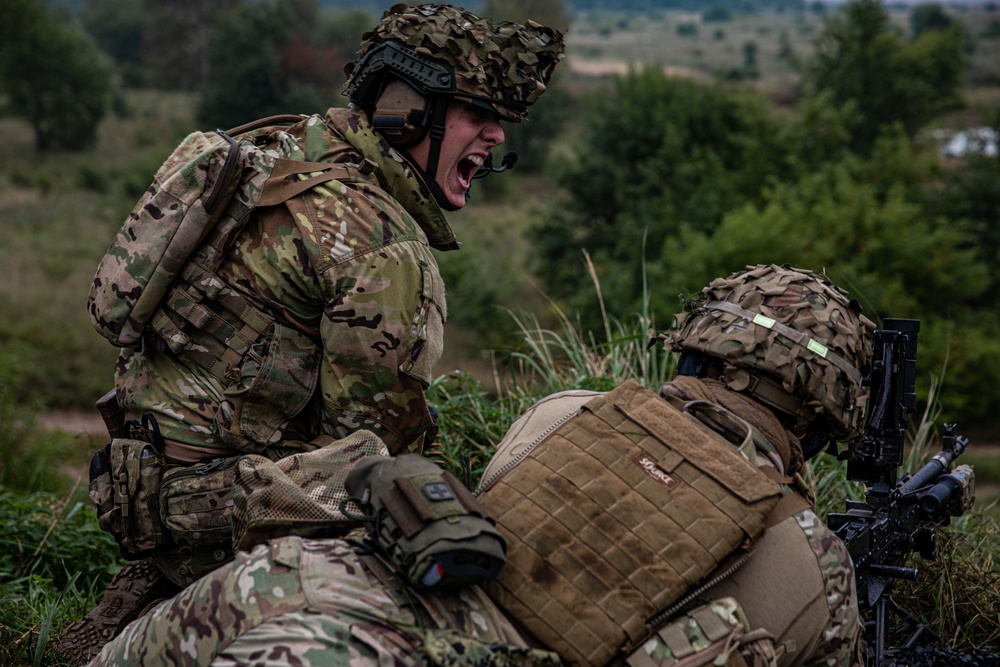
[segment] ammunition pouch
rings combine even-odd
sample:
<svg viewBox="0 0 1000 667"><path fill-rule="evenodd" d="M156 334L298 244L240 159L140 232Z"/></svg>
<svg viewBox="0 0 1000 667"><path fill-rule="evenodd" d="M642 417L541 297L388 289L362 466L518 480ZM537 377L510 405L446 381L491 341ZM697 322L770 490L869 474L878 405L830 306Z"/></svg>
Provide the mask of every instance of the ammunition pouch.
<svg viewBox="0 0 1000 667"><path fill-rule="evenodd" d="M167 532L176 544L194 547L225 545L229 550L232 533L232 514L233 510L232 489L237 463L243 456L235 456L182 467L171 468L163 477L158 494L161 521Z"/></svg>
<svg viewBox="0 0 1000 667"><path fill-rule="evenodd" d="M367 523L370 536L392 562L407 582L416 587L437 589L495 579L505 561L506 543L497 530L491 516L466 488L451 475L420 455L413 454L397 457L370 457L358 464L344 481L349 497L340 506L344 515ZM358 516L351 506L364 508L366 514Z"/></svg>
<svg viewBox="0 0 1000 667"><path fill-rule="evenodd" d="M164 466L162 454L152 443L132 438L115 438L107 447L95 453L91 464L90 497L95 506L100 527L112 535L120 547L122 556L128 560L145 558L152 550L170 541L160 518L158 493Z"/></svg>
<svg viewBox="0 0 1000 667"><path fill-rule="evenodd" d="M230 550L232 527L232 488L238 456L186 466L167 467L162 454L162 444L155 418L146 414L141 423L131 420L125 425L130 437L114 438L108 446L94 453L91 463L89 496L94 504L100 527L115 538L126 560L145 558L158 548L175 545L194 547L225 545Z"/></svg>

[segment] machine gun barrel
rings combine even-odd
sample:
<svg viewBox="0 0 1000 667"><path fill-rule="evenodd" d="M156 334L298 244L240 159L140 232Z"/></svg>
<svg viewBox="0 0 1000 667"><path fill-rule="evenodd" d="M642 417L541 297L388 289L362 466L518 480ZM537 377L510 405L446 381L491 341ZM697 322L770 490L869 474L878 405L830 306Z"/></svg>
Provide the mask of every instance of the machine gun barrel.
<svg viewBox="0 0 1000 667"><path fill-rule="evenodd" d="M974 474L970 466L951 466L968 445L967 438L955 435L953 424L945 424L941 450L919 470L897 482L898 471L902 465L905 432L909 416L916 408L915 384L917 337L920 323L916 320L885 319L884 328L874 333L872 371L866 383L870 388L865 434L847 468L847 478L866 484L865 502L847 500L847 512L827 516L828 525L843 541L854 563L860 607L874 614L874 622L866 623L869 657L875 667L880 667L888 652L889 610L910 620L913 631L907 642L914 642L929 630L890 599L894 580L916 580L919 570L903 565L909 554L916 551L924 559L935 559L935 527L949 524L950 516L958 516L971 506L974 495Z"/></svg>

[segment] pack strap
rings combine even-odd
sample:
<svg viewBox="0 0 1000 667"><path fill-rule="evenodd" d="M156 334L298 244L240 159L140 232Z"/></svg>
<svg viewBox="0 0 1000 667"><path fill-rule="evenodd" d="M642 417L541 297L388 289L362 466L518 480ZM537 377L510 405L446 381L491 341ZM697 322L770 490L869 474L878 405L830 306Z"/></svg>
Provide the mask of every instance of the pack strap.
<svg viewBox="0 0 1000 667"><path fill-rule="evenodd" d="M805 497L796 492L793 492L783 496L774 507L764 523L765 530L781 522L799 512L806 509L812 509L812 506Z"/></svg>
<svg viewBox="0 0 1000 667"><path fill-rule="evenodd" d="M273 125L293 125L309 118L310 116L302 114L278 114L258 119L225 131L224 134L234 137L241 134Z"/></svg>
<svg viewBox="0 0 1000 667"><path fill-rule="evenodd" d="M262 207L277 205L320 184L335 180L344 181L358 180L358 174L370 174L376 164L367 159L361 166L352 164L315 162L281 159L275 160L270 176L264 185L257 206ZM309 178L302 179L296 178L302 174L317 174Z"/></svg>

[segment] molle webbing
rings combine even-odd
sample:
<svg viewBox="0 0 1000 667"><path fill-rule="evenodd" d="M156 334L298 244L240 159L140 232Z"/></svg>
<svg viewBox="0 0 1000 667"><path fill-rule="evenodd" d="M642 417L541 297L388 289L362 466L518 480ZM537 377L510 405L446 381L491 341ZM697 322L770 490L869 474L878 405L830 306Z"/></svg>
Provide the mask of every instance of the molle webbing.
<svg viewBox="0 0 1000 667"><path fill-rule="evenodd" d="M255 306L245 297L226 285L217 276L190 262L182 272L181 278L170 290L163 304L150 321L149 328L161 337L173 354L188 358L221 380L227 380L227 372L238 364L245 354L267 331L274 320Z"/></svg>
<svg viewBox="0 0 1000 667"><path fill-rule="evenodd" d="M359 165L294 161L277 158L263 182L259 171L241 187L258 190L256 198L241 191L233 197L225 215L209 232L205 240L182 270L149 323L148 329L159 337L173 354L190 360L223 382L233 381L231 374L251 348L266 335L274 319L221 279L215 273L229 248L248 220L253 208L277 205L316 186L333 180L348 181L357 180L359 174L369 174L373 166L367 161ZM244 199L254 202L249 207Z"/></svg>
<svg viewBox="0 0 1000 667"><path fill-rule="evenodd" d="M488 584L488 590L502 608L573 665L605 665L623 646L648 636L648 621L713 571L732 552L761 534L764 522L781 495L780 488L738 453L737 449L654 394L631 380L610 393L588 402L577 416L562 424L479 496L510 545L506 565L496 583Z"/></svg>

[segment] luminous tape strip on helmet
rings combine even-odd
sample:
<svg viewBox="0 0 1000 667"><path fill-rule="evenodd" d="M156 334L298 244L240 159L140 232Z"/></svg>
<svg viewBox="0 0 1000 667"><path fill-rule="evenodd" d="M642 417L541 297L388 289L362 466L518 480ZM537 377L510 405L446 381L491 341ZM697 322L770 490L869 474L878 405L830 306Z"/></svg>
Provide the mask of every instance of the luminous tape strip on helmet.
<svg viewBox="0 0 1000 667"><path fill-rule="evenodd" d="M842 371L854 382L860 383L862 379L861 373L841 357L830 351L828 347L804 334L776 321L772 318L745 309L727 301L712 301L703 305L703 309L724 311L747 320L757 325L780 334L823 358Z"/></svg>

